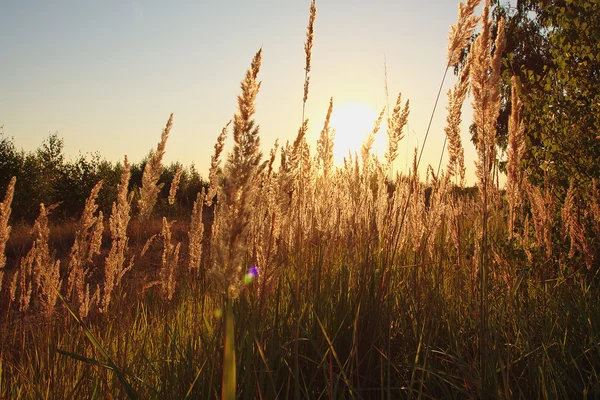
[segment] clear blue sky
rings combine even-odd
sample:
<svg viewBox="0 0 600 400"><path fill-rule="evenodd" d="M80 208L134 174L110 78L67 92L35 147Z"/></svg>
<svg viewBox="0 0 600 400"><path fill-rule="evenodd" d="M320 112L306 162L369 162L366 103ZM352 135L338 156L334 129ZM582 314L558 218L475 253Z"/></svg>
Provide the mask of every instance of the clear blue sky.
<svg viewBox="0 0 600 400"><path fill-rule="evenodd" d="M34 151L48 134L57 131L64 140L66 156L74 158L81 153L99 151L107 160L118 161L126 154L136 163L155 146L170 112L175 114L174 125L167 147L165 162L180 161L186 166L193 162L205 177L215 140L222 127L234 115L240 82L255 52L263 45L262 85L257 104L257 118L265 154L277 137L283 142L293 139L301 122L305 36L310 0L271 0L177 1L58 0L54 1L3 1L0 6L0 121L6 135L14 137L17 148ZM446 61L447 36L450 25L456 22L458 0L411 1L317 0L317 14L307 115L310 119L309 143L313 149L332 95L336 105L353 102L380 109L385 103L383 71L384 56L387 60L389 92L392 105L399 91L412 103L409 127L397 166L400 171L410 164L411 148L422 142ZM456 80L449 73L422 163L437 165L444 137L446 91ZM469 181L473 182L474 149L468 140L465 122L463 136Z"/></svg>

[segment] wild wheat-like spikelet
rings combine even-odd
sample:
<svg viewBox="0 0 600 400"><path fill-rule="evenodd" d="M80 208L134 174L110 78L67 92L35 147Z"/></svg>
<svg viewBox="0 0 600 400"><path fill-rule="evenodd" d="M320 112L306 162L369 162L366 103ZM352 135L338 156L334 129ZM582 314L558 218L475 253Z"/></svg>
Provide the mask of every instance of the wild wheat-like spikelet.
<svg viewBox="0 0 600 400"><path fill-rule="evenodd" d="M389 227L392 198L388 192L388 188L386 176L384 168L381 164L378 164L377 169L377 193L375 203L375 223L379 242L383 245L383 242L387 242L389 238L387 234Z"/></svg>
<svg viewBox="0 0 600 400"><path fill-rule="evenodd" d="M454 198L449 205L449 213L448 226L450 234L446 237L452 244L455 250L456 250L457 268L460 268L461 259L461 252L462 248L461 243L462 223L462 218L461 218L464 214L464 203Z"/></svg>
<svg viewBox="0 0 600 400"><path fill-rule="evenodd" d="M305 190L309 187L308 190L310 191L311 184L314 180L314 170L310 151L310 147L305 137L301 144L300 152L301 162L301 175Z"/></svg>
<svg viewBox="0 0 600 400"><path fill-rule="evenodd" d="M14 273L9 286L9 300L10 300L9 304L11 304L15 303L16 297L16 293L19 281L19 279L21 272L21 268L19 267Z"/></svg>
<svg viewBox="0 0 600 400"><path fill-rule="evenodd" d="M232 121L230 120L222 129L222 130L218 137L214 147L215 151L211 157L211 165L209 169L209 187L206 196L206 203L207 207L211 207L219 189L219 178L221 159L221 155L223 151L228 130L228 128Z"/></svg>
<svg viewBox="0 0 600 400"><path fill-rule="evenodd" d="M198 271L200 270L200 264L202 253L202 241L204 230L204 225L202 221L203 209L206 195L204 187L202 191L197 194L197 198L193 205L189 231L188 235L189 237L189 261L188 268L189 272Z"/></svg>
<svg viewBox="0 0 600 400"><path fill-rule="evenodd" d="M399 93L395 106L392 112L392 116L388 120L388 125L387 130L389 142L388 146L388 150L385 155L386 160L389 168L397 156L398 145L403 136L402 132L407 122L409 114L409 100L406 101L404 108L401 105L401 93Z"/></svg>
<svg viewBox="0 0 600 400"><path fill-rule="evenodd" d="M32 297L35 278L34 266L35 254L33 247L20 262L18 274L19 278L19 309L21 312L25 312L29 309ZM11 288L11 292L16 286Z"/></svg>
<svg viewBox="0 0 600 400"><path fill-rule="evenodd" d="M7 188L4 200L0 205L0 291L1 293L4 273L4 269L6 262L5 247L10 235L11 230L11 226L8 224L11 212L11 205L14 193L14 189L16 181L16 177L13 176Z"/></svg>
<svg viewBox="0 0 600 400"><path fill-rule="evenodd" d="M298 130L298 132L293 144L290 156L290 165L293 172L299 172L299 168L302 162L302 158L303 146L306 141L306 134L308 130L308 119L304 119L302 126Z"/></svg>
<svg viewBox="0 0 600 400"><path fill-rule="evenodd" d="M525 253L529 263L533 263L533 255L531 251L530 238L531 223L530 222L529 215L526 215L524 223L524 228L522 236L517 236L518 241L519 240L522 247Z"/></svg>
<svg viewBox="0 0 600 400"><path fill-rule="evenodd" d="M86 262L91 263L94 255L96 255L100 253L102 242L102 235L104 230L103 219L103 215L102 211L99 211L93 229L90 240L90 243Z"/></svg>
<svg viewBox="0 0 600 400"><path fill-rule="evenodd" d="M149 217L156 202L159 193L163 184L157 185L161 174L161 164L165 151L166 144L173 122L173 114L171 113L166 125L161 135L161 141L158 143L157 148L152 154L150 158L146 163L142 177L142 186L140 190L140 198L138 201L140 217L145 219Z"/></svg>
<svg viewBox="0 0 600 400"><path fill-rule="evenodd" d="M453 89L449 90L448 95L447 115L446 124L444 129L448 140L448 152L449 156L448 163L448 173L449 177L454 176L457 172L460 180L460 187L464 185L465 174L464 155L464 150L462 145L460 128L462 112L462 107L465 100L469 85L470 64L468 59L466 64L462 70L458 81Z"/></svg>
<svg viewBox="0 0 600 400"><path fill-rule="evenodd" d="M306 41L304 46L305 54L305 77L303 97L303 106L305 105L308 97L310 76L309 76L311 65L312 50L314 39L314 24L316 17L316 11L315 0L311 1L309 22L307 28L307 34ZM303 107L303 115L304 113L304 106Z"/></svg>
<svg viewBox="0 0 600 400"><path fill-rule="evenodd" d="M570 184L561 213L562 227L563 238L569 237L571 245L568 257L572 258L577 250L581 252L584 256L588 270L592 268L593 262L593 251L586 234L584 226L582 226L577 210L578 206L578 195L575 186L574 179L571 179Z"/></svg>
<svg viewBox="0 0 600 400"><path fill-rule="evenodd" d="M508 229L509 237L511 237L514 229L516 215L522 207L522 199L523 195L522 184L523 176L520 165L521 159L525 149L524 125L521 120L520 115L523 104L518 94L516 77L514 75L511 80L512 85L511 94L511 101L512 105L511 114L509 122L509 146L507 156L507 176L506 191L509 208L509 225Z"/></svg>
<svg viewBox="0 0 600 400"><path fill-rule="evenodd" d="M473 15L476 8L482 0L467 0L466 3L460 2L458 8L458 19L456 24L451 27L449 38L449 43L447 53L448 67L456 65L459 61L461 52L468 44L469 39L471 38L479 18Z"/></svg>
<svg viewBox="0 0 600 400"><path fill-rule="evenodd" d="M22 281L24 285L21 292L22 296L27 292L31 293L31 286L27 287L27 276L33 273L36 286L35 292L39 293L41 305L48 319L52 314L57 300L57 291L60 290L61 283L59 275L59 263L54 261L51 256L48 244L50 233L48 225L48 215L52 208L47 209L42 203L40 206L40 213L34 224L33 230L34 240L33 246L26 258L25 265ZM28 268L32 268L28 274L27 270ZM32 260L27 260L30 256ZM24 303L28 303L27 299Z"/></svg>
<svg viewBox="0 0 600 400"><path fill-rule="evenodd" d="M255 111L255 103L260 85L257 79L261 63L262 49L259 49L252 61L251 66L241 84L242 92L238 98L238 111L235 115L233 128L234 146L232 152L228 155L221 183L221 199L218 207L219 231L215 237L214 247L215 255L212 272L224 290L234 296L239 288L247 246L248 225L256 193L253 184L262 155L259 149L259 130L253 118Z"/></svg>
<svg viewBox="0 0 600 400"><path fill-rule="evenodd" d="M302 177L306 171L302 161L306 159L307 142L305 137L308 129L308 119L304 119L302 126L299 129L296 137L291 147L288 141L282 151L282 160L279 172L280 176L280 184L282 191L282 201L287 202L288 208L297 210L292 203L299 201L297 196L303 196L300 192L304 187L306 183Z"/></svg>
<svg viewBox="0 0 600 400"><path fill-rule="evenodd" d="M96 285L96 289L92 296L90 290L90 283L86 283L85 288L83 292L82 300L79 306L79 314L81 318L86 318L92 310L92 307L100 302L100 293L101 293L99 285Z"/></svg>
<svg viewBox="0 0 600 400"><path fill-rule="evenodd" d="M30 251L33 255L34 259L34 269L35 283L38 290L41 288L43 279L44 279L42 272L50 263L50 251L48 245L50 231L48 225L48 215L54 207L45 208L44 204L40 204L40 212L38 217L34 223L33 230L34 243Z"/></svg>
<svg viewBox="0 0 600 400"><path fill-rule="evenodd" d="M144 256L147 252L154 241L157 237L157 234L155 234L148 238L142 249L140 253L140 257L144 257Z"/></svg>
<svg viewBox="0 0 600 400"><path fill-rule="evenodd" d="M321 130L319 138L317 142L317 163L323 167L323 174L326 178L330 173L333 166L333 154L335 133L335 129L332 129L330 125L330 120L333 109L333 98L331 96L329 106L325 120L323 129Z"/></svg>
<svg viewBox="0 0 600 400"><path fill-rule="evenodd" d="M273 168L275 160L276 160L277 152L279 148L279 142L277 138L270 152L269 158L266 171L266 178L264 178L268 181L271 177L273 173Z"/></svg>
<svg viewBox="0 0 600 400"><path fill-rule="evenodd" d="M381 123L383 119L386 109L386 107L384 106L376 121L375 121L373 130L370 133L366 140L364 140L361 149L361 155L363 160L363 164L367 165L370 158L370 153L375 140L376 135L379 131Z"/></svg>
<svg viewBox="0 0 600 400"><path fill-rule="evenodd" d="M94 216L98 208L96 200L103 183L102 179L95 185L86 201L83 212L80 218L79 225L75 234L75 240L70 253L68 268L69 271L67 285L67 293L80 308L80 315L85 318L89 310L90 306L89 289L86 289L86 280L88 273L87 265L91 262L93 256L99 253L103 228L103 221L102 212L98 212L98 216Z"/></svg>
<svg viewBox="0 0 600 400"><path fill-rule="evenodd" d="M504 26L504 19L499 20L494 54L492 58L491 53L491 22L489 18L489 0L486 0L482 17L483 24L481 33L474 42L469 58L471 71L470 75L473 98L473 118L477 127L478 137L477 148L479 158L476 173L479 179L481 188L489 194L492 190L491 184L491 173L496 157L496 122L499 114L500 98L500 66L505 45Z"/></svg>
<svg viewBox="0 0 600 400"><path fill-rule="evenodd" d="M171 183L170 189L169 191L168 204L170 205L174 205L177 191L183 171L183 167L180 167L176 172Z"/></svg>
<svg viewBox="0 0 600 400"><path fill-rule="evenodd" d="M278 180L271 174L262 174L264 175L260 185L260 196L256 197L254 208L255 212L252 213L249 228L249 246L251 249L251 259L256 261L256 265L260 268L259 286L259 290L269 290L279 271L274 268L274 259L277 252L281 229L281 213L278 204L278 200L279 190L277 186ZM271 151L271 158L275 155L274 148Z"/></svg>
<svg viewBox="0 0 600 400"><path fill-rule="evenodd" d="M553 203L553 199L552 194L548 188L545 189L543 193L539 187L531 185L527 185L526 189L531 207L531 212L533 219L533 223L535 231L535 237L539 248L544 249L546 257L550 258L552 255L552 233L553 221L552 217Z"/></svg>
<svg viewBox="0 0 600 400"><path fill-rule="evenodd" d="M160 282L163 294L169 302L172 300L175 290L176 278L175 276L179 257L180 243L173 245L171 242L171 228L174 221L168 223L167 218L163 217L163 226L161 234L163 241L163 249L160 276Z"/></svg>
<svg viewBox="0 0 600 400"><path fill-rule="evenodd" d="M427 248L431 256L433 256L437 250L435 246L437 242L437 236L442 228L442 222L447 219L449 212L449 197L450 179L449 175L444 175L440 177L435 176L433 169L432 168L430 173L432 181L431 185L432 189L429 202L429 206L427 209L427 220L426 224L427 238Z"/></svg>
<svg viewBox="0 0 600 400"><path fill-rule="evenodd" d="M60 260L57 260L50 263L45 273L46 275L43 285L44 288L48 288L43 291L44 296L43 299L43 306L47 320L50 320L57 302L59 292L62 282L60 278Z"/></svg>
<svg viewBox="0 0 600 400"><path fill-rule="evenodd" d="M412 196L410 200L410 206L408 212L408 216L410 228L410 241L415 252L418 252L421 246L425 228L425 212L424 195L418 172L418 163L417 158L418 150L415 146L411 172L412 176L410 181L412 186L411 192Z"/></svg>
<svg viewBox="0 0 600 400"><path fill-rule="evenodd" d="M125 273L131 269L133 264L133 259L130 260L129 266L125 267L126 255L128 248L129 239L127 235L127 230L130 219L130 214L131 202L133 198L133 193L128 193L128 187L131 174L130 167L127 157L125 155L121 180L118 186L117 193L117 202L112 204L112 208L111 215L109 219L109 226L111 234L111 248L105 262L105 272L103 290L101 311L106 312L111 301L113 289L119 285L121 280Z"/></svg>

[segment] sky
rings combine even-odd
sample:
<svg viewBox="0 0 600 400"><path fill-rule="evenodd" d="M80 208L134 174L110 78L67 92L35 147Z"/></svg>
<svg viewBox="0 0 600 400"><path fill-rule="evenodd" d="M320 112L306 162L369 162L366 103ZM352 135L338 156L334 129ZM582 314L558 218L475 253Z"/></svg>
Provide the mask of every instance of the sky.
<svg viewBox="0 0 600 400"><path fill-rule="evenodd" d="M293 141L301 123L305 57L304 48L310 0L133 1L121 0L4 1L0 5L0 121L6 136L13 137L17 148L34 151L51 132L63 138L66 158L98 151L106 159L115 162L127 155L130 161L138 162L157 144L170 113L174 112L174 125L168 140L164 162L193 163L206 178L215 141L222 128L235 114L240 83L256 51L263 46L263 55L256 117L265 156L275 141ZM408 1L404 0L317 0L317 14L306 116L310 119L308 140L313 152L332 96L334 100L338 147L358 146L386 102L392 107L399 92L410 104L410 114L395 169L406 172L412 160L413 147L422 145L446 63L447 38L450 26L456 22L458 0ZM451 70L447 76L427 141L421 167L438 164L444 140L446 92L456 82ZM466 105L462 134L469 183L474 183L475 149L469 140L468 127L470 116ZM376 145L381 156L385 150L385 133L381 131ZM384 64L387 68L388 101L385 93ZM348 152L341 148L336 158Z"/></svg>

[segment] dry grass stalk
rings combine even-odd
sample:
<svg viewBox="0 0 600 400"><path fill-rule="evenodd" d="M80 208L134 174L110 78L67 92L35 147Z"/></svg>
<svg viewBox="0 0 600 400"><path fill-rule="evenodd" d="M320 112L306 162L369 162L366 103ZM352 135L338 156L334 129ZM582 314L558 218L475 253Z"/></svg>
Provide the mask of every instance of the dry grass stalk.
<svg viewBox="0 0 600 400"><path fill-rule="evenodd" d="M274 144L271 150L270 149L270 154L267 166L267 178L271 178L273 171L273 166L276 159L277 151L279 147L279 143L277 138Z"/></svg>
<svg viewBox="0 0 600 400"><path fill-rule="evenodd" d="M61 283L59 273L59 262L52 259L48 245L50 233L48 225L48 215L52 208L47 209L42 203L40 206L40 213L34 224L33 230L34 242L32 247L21 266L21 271L22 275L21 282L21 311L25 311L28 307L31 298L32 288L39 294L42 307L47 318L51 316L55 307L57 298L57 293L60 289ZM31 286L35 281L35 289ZM33 283L31 279L33 276Z"/></svg>
<svg viewBox="0 0 600 400"><path fill-rule="evenodd" d="M531 206L531 211L537 244L539 248L544 249L546 257L549 258L552 256L552 234L553 222L552 218L553 202L552 194L547 187L543 193L539 187L528 184L526 188Z"/></svg>
<svg viewBox="0 0 600 400"><path fill-rule="evenodd" d="M402 108L401 101L401 93L399 93L394 109L393 109L391 118L388 118L388 122L387 131L389 140L388 149L385 155L389 168L397 157L398 145L403 136L402 132L407 122L409 114L409 100L406 101L404 108Z"/></svg>
<svg viewBox="0 0 600 400"><path fill-rule="evenodd" d="M209 188L206 197L206 204L209 208L212 204L213 200L217 194L219 186L219 173L221 160L220 159L221 154L224 148L228 128L232 121L230 120L223 128L217 139L215 146L214 145L215 150L211 158L211 165L209 171Z"/></svg>
<svg viewBox="0 0 600 400"><path fill-rule="evenodd" d="M456 24L451 27L449 38L449 43L447 53L448 67L456 65L459 62L461 51L467 47L469 40L472 36L479 18L473 15L476 8L482 0L467 0L466 3L459 3L458 14L458 20Z"/></svg>
<svg viewBox="0 0 600 400"><path fill-rule="evenodd" d="M370 153L373 145L375 141L375 137L378 132L386 110L385 105L374 124L374 127L367 138L363 143L361 149L361 154L363 161L363 163L367 163L370 158Z"/></svg>
<svg viewBox="0 0 600 400"><path fill-rule="evenodd" d="M140 217L144 219L149 217L155 204L162 185L157 185L161 174L161 164L165 151L166 144L173 122L173 115L172 112L163 131L161 136L161 140L158 145L156 151L154 151L145 166L142 178L142 186L140 192L140 198L138 201Z"/></svg>
<svg viewBox="0 0 600 400"><path fill-rule="evenodd" d="M171 242L171 228L174 221L168 223L167 218L163 217L163 226L161 234L163 241L163 248L162 261L160 275L160 282L163 294L169 302L172 300L175 290L175 286L176 282L175 277L178 262L180 247L180 243L173 245Z"/></svg>
<svg viewBox="0 0 600 400"><path fill-rule="evenodd" d="M1 293L3 280L5 263L6 265L5 247L10 235L11 230L11 226L8 224L11 212L11 207L14 191L16 181L16 177L13 176L7 188L4 200L0 205L0 291Z"/></svg>
<svg viewBox="0 0 600 400"><path fill-rule="evenodd" d="M32 297L35 278L35 274L33 266L35 257L34 249L32 248L20 262L18 274L19 278L19 310L22 312L26 312L29 308ZM16 289L16 285L11 285L11 295L14 298L12 291Z"/></svg>
<svg viewBox="0 0 600 400"><path fill-rule="evenodd" d="M462 145L460 128L462 113L462 106L465 100L469 85L469 75L470 71L469 64L469 59L462 70L458 81L453 89L449 90L448 94L447 117L445 131L448 141L448 152L449 156L448 165L448 176L455 176L457 172L460 179L460 185L463 186L465 177L464 152Z"/></svg>
<svg viewBox="0 0 600 400"><path fill-rule="evenodd" d="M509 123L509 145L507 157L507 198L509 206L509 225L508 227L509 237L512 236L516 217L523 204L522 199L523 192L522 187L523 174L521 170L520 163L525 150L524 126L521 120L520 115L523 104L518 94L516 77L513 76L511 80L512 84L511 95L512 108Z"/></svg>
<svg viewBox="0 0 600 400"><path fill-rule="evenodd" d="M79 307L80 315L84 318L86 317L92 304L89 295L89 284L85 282L88 274L87 265L91 262L94 255L99 254L103 228L103 215L101 211L94 217L98 207L96 201L99 192L104 181L99 181L92 190L86 202L75 236L75 240L70 252L69 263L69 271L67 285L67 292ZM95 297L100 295L94 294Z"/></svg>
<svg viewBox="0 0 600 400"><path fill-rule="evenodd" d="M561 213L563 239L569 238L571 246L568 255L569 259L573 257L576 251L583 253L588 271L592 268L594 257L593 250L587 237L585 229L580 220L578 209L578 194L575 188L574 179L571 179L570 184Z"/></svg>
<svg viewBox="0 0 600 400"><path fill-rule="evenodd" d="M188 269L190 273L195 270L200 271L200 264L202 253L202 241L204 230L204 225L202 221L203 207L206 195L204 188L198 193L196 201L194 202L191 219L189 233L189 262Z"/></svg>
<svg viewBox="0 0 600 400"><path fill-rule="evenodd" d="M106 312L111 301L112 293L115 287L119 286L121 280L125 273L132 268L133 260L130 260L129 266L125 268L126 255L128 248L129 239L127 235L127 230L130 219L130 211L133 194L128 192L128 187L131 174L130 167L127 157L125 155L122 175L117 191L117 202L112 204L112 211L109 220L109 226L111 234L111 248L106 258L105 267L105 271L101 311Z"/></svg>
<svg viewBox="0 0 600 400"><path fill-rule="evenodd" d="M307 28L306 41L304 46L305 54L305 77L303 97L303 121L304 119L304 108L308 97L310 76L309 76L311 65L312 50L314 39L314 24L316 17L316 11L315 0L311 1L309 22Z"/></svg>
<svg viewBox="0 0 600 400"><path fill-rule="evenodd" d="M183 168L181 167L180 167L175 174L171 183L168 200L168 204L170 205L174 205L177 191L179 186L180 180L183 172Z"/></svg>
<svg viewBox="0 0 600 400"><path fill-rule="evenodd" d="M425 218L425 212L424 195L422 191L422 186L419 179L418 168L418 150L415 146L411 174L411 179L410 181L412 197L410 199L410 204L408 213L410 237L410 242L412 243L413 249L416 253L420 250L422 243L422 239L425 232L425 226L424 222Z"/></svg>
<svg viewBox="0 0 600 400"><path fill-rule="evenodd" d="M140 257L144 257L147 252L154 241L157 237L156 233L149 238L147 240L142 249L140 253Z"/></svg>
<svg viewBox="0 0 600 400"><path fill-rule="evenodd" d="M255 103L260 85L257 79L261 63L262 49L259 49L252 61L251 66L241 84L242 93L238 97L238 111L235 115L233 128L234 146L232 152L228 155L224 170L224 175L221 181L221 198L214 224L219 228L214 237L215 258L212 270L213 274L224 290L234 296L239 288L242 276L242 270L247 247L248 226L256 193L253 185L262 154L259 150L259 130L253 118L255 111Z"/></svg>
<svg viewBox="0 0 600 400"><path fill-rule="evenodd" d="M491 22L489 18L489 0L485 4L482 19L482 31L473 44L472 49L469 55L471 85L473 97L473 117L477 130L478 136L477 147L479 159L477 163L476 175L479 179L481 188L489 195L491 190L490 184L492 168L496 159L496 122L499 114L500 96L500 66L502 54L505 46L504 25L504 18L499 21L494 53L493 58L490 52L492 47L491 38Z"/></svg>
<svg viewBox="0 0 600 400"><path fill-rule="evenodd" d="M330 125L330 120L333 109L333 96L330 100L329 106L325 120L323 129L321 130L319 138L317 142L317 164L323 166L323 174L326 178L330 173L334 163L333 154L335 133L335 129L332 129Z"/></svg>
<svg viewBox="0 0 600 400"><path fill-rule="evenodd" d="M9 287L9 294L10 304L14 303L16 299L16 293L19 281L19 278L21 273L21 269L19 266L19 269L15 271L11 280ZM10 310L10 306L9 304L9 308Z"/></svg>

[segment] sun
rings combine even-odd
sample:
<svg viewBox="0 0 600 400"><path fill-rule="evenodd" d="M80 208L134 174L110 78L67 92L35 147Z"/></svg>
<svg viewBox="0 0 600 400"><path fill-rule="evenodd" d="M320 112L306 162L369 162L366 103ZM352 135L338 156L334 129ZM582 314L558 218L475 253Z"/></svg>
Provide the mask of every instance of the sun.
<svg viewBox="0 0 600 400"><path fill-rule="evenodd" d="M338 106L334 105L331 117L330 124L336 131L334 142L334 161L336 165L342 166L344 158L348 158L349 151L354 155L355 152L359 154L363 142L373 129L378 113L374 107L362 102L355 101L343 103ZM383 137L382 131L386 131L383 125L376 137L372 152L378 154L382 148L381 138Z"/></svg>

